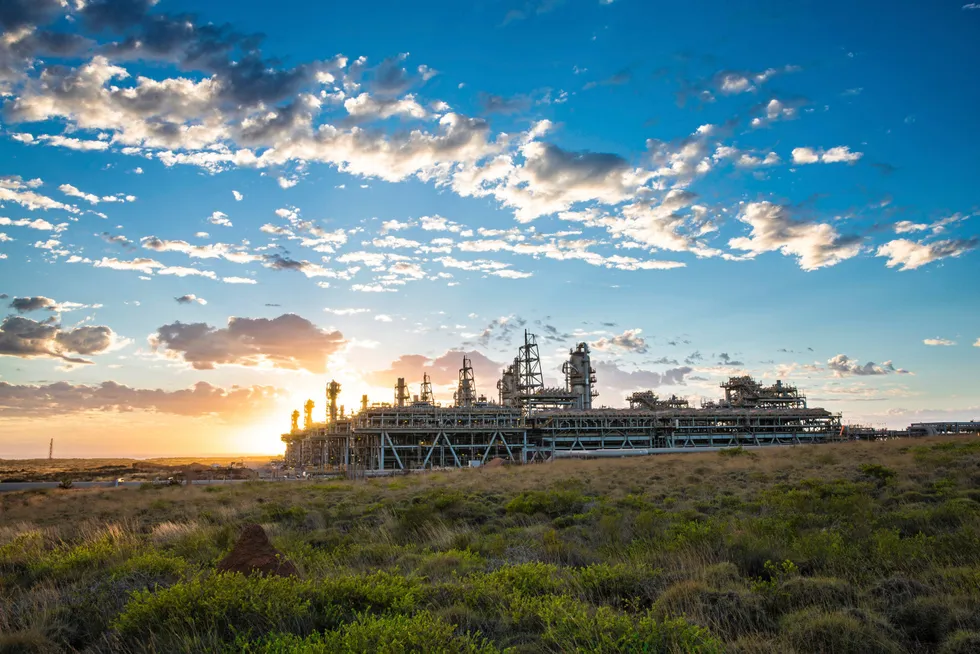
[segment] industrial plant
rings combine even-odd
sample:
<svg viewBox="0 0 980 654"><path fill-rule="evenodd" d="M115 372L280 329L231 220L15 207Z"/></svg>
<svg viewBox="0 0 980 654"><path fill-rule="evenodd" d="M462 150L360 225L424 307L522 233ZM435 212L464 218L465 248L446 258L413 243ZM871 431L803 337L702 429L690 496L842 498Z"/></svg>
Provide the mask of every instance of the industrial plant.
<svg viewBox="0 0 980 654"><path fill-rule="evenodd" d="M528 463L559 458L625 456L721 448L818 443L847 438L840 416L822 408L808 407L806 397L796 387L777 381L768 387L748 376L732 377L722 384L724 398L694 406L681 397L663 398L651 391L636 392L627 397L629 408L594 407L596 379L587 343L576 344L562 368L565 378L564 387L545 387L536 337L526 332L516 358L500 375L493 401L479 392L469 358L463 357L452 405L444 407L435 401L429 376L424 373L418 395L411 394L404 378L396 380L393 402L369 404L366 394L358 411L347 413L337 403L341 387L335 380L326 385L327 415L323 423L313 421L314 401L307 401L301 427L299 411L293 411L291 432L281 435L286 445L286 464L313 474L367 475L441 467L475 467L497 458L511 463Z"/></svg>

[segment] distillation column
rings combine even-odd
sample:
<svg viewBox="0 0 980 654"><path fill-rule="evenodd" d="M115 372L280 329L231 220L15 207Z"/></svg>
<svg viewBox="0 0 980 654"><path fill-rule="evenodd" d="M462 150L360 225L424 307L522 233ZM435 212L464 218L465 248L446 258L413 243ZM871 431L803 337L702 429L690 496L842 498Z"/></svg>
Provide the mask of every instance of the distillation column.
<svg viewBox="0 0 980 654"><path fill-rule="evenodd" d="M458 385L457 390L454 396L455 403L457 407L471 407L474 405L476 394L474 375L470 359L464 355L463 360L463 366L459 372Z"/></svg>
<svg viewBox="0 0 980 654"><path fill-rule="evenodd" d="M404 378L398 378L395 388L395 406L404 408L409 398L409 392Z"/></svg>
<svg viewBox="0 0 980 654"><path fill-rule="evenodd" d="M328 400L329 411L328 418L330 423L333 424L337 423L338 411L337 400L341 389L341 385L335 381L332 380L327 386L326 392Z"/></svg>
<svg viewBox="0 0 980 654"><path fill-rule="evenodd" d="M575 349L571 350L569 360L563 364L563 371L566 377L566 389L576 397L576 408L582 410L592 410L592 400L599 394L593 389L596 380L595 372L590 363L590 352L587 344L583 342L578 344Z"/></svg>

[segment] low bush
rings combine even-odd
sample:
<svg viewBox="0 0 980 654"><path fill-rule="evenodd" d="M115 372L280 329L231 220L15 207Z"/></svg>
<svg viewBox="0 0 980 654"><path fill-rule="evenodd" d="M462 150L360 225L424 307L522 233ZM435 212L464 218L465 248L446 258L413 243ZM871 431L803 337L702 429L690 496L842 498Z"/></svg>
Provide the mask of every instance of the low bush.
<svg viewBox="0 0 980 654"><path fill-rule="evenodd" d="M832 652L836 654L891 654L902 650L887 632L846 612L810 609L784 616L781 622L781 632L787 643L798 652Z"/></svg>
<svg viewBox="0 0 980 654"><path fill-rule="evenodd" d="M543 514L553 518L564 515L580 513L589 499L577 490L550 490L548 491L526 491L513 498L505 506L506 513L531 515Z"/></svg>
<svg viewBox="0 0 980 654"><path fill-rule="evenodd" d="M939 649L939 654L974 654L980 651L980 631L972 631L960 630L952 634L942 645Z"/></svg>
<svg viewBox="0 0 980 654"><path fill-rule="evenodd" d="M481 638L467 634L457 635L454 626L435 617L430 612L421 612L412 616L378 616L367 614L358 615L355 620L335 630L313 634L304 638L291 634L278 634L254 643L240 640L237 644L241 653L259 652L266 654L350 654L365 652L375 652L379 654L400 654L412 652L492 654L498 650Z"/></svg>

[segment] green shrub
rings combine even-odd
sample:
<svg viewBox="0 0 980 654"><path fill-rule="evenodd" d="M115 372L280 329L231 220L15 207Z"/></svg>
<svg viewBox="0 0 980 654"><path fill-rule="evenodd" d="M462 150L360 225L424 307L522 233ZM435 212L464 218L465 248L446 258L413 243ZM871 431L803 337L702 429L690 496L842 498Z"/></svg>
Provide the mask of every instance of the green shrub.
<svg viewBox="0 0 980 654"><path fill-rule="evenodd" d="M143 578L162 581L167 580L171 582L183 577L188 568L187 562L178 557L168 555L158 550L150 550L129 558L114 568L110 578L115 579L120 579L133 576Z"/></svg>
<svg viewBox="0 0 980 654"><path fill-rule="evenodd" d="M523 492L509 501L505 506L506 512L512 514L524 514L528 515L543 514L553 518L563 515L578 513L582 511L588 499L577 490L551 490L549 491L529 491Z"/></svg>
<svg viewBox="0 0 980 654"><path fill-rule="evenodd" d="M859 466L862 475L876 480L883 484L886 483L895 477L897 473L893 470L882 465L874 463L866 463Z"/></svg>
<svg viewBox="0 0 980 654"><path fill-rule="evenodd" d="M486 575L486 581L490 584L499 588L509 594L539 595L563 592L565 585L565 580L559 567L551 564L539 563L526 563L524 564L504 566Z"/></svg>
<svg viewBox="0 0 980 654"><path fill-rule="evenodd" d="M787 615L781 620L781 632L788 643L798 652L825 652L837 654L891 654L902 650L897 643L886 633L875 625L862 621L856 616L841 611L827 612L815 608Z"/></svg>
<svg viewBox="0 0 980 654"><path fill-rule="evenodd" d="M815 607L831 610L838 608L854 606L857 599L855 591L850 584L842 580L833 578L807 577L795 577L785 581L778 587L777 594L779 608L789 611L793 611L809 607Z"/></svg>
<svg viewBox="0 0 980 654"><path fill-rule="evenodd" d="M661 620L649 613L634 620L607 607L594 608L566 596L552 596L537 598L522 598L514 603L510 609L515 619L537 632L543 650L559 652L701 652L710 653L723 651L723 645L707 629L690 623L683 618Z"/></svg>
<svg viewBox="0 0 980 654"><path fill-rule="evenodd" d="M113 626L124 638L136 643L148 636L165 636L171 633L187 632L191 634L216 633L221 639L231 641L239 634L258 634L274 631L295 631L307 621L311 606L310 593L305 584L293 578L246 576L239 574L217 574L209 577L198 577L155 592L145 591L135 593L120 615L115 619Z"/></svg>
<svg viewBox="0 0 980 654"><path fill-rule="evenodd" d="M482 556L470 551L450 550L445 552L437 552L425 556L418 567L418 572L429 579L441 579L456 576L464 576L486 568L487 562Z"/></svg>
<svg viewBox="0 0 980 654"><path fill-rule="evenodd" d="M906 634L909 639L915 642L936 645L943 641L952 629L955 609L945 597L922 597L910 601L897 609L892 618L892 623Z"/></svg>
<svg viewBox="0 0 980 654"><path fill-rule="evenodd" d="M313 634L305 638L289 634L278 634L253 644L239 642L241 652L261 652L265 654L320 654L375 652L382 654L400 654L409 652L458 653L492 653L498 651L481 638L467 634L455 635L455 626L442 621L425 611L410 617L398 615L388 616L359 615L354 622L344 625L336 630Z"/></svg>
<svg viewBox="0 0 980 654"><path fill-rule="evenodd" d="M571 573L572 579L578 583L583 598L593 604L607 604L617 608L635 608L651 606L664 586L663 571L642 564L636 565L599 563L580 568Z"/></svg>
<svg viewBox="0 0 980 654"><path fill-rule="evenodd" d="M762 631L770 631L775 629L775 622L767 611L762 597L754 594L712 590L700 582L688 580L677 583L666 590L654 604L651 614L657 618L682 617L707 627L727 639Z"/></svg>
<svg viewBox="0 0 980 654"><path fill-rule="evenodd" d="M43 634L36 630L23 630L9 633L0 633L0 654L54 654L60 651L58 644L52 641Z"/></svg>
<svg viewBox="0 0 980 654"><path fill-rule="evenodd" d="M960 630L953 633L942 645L939 650L939 654L974 654L980 651L980 632Z"/></svg>

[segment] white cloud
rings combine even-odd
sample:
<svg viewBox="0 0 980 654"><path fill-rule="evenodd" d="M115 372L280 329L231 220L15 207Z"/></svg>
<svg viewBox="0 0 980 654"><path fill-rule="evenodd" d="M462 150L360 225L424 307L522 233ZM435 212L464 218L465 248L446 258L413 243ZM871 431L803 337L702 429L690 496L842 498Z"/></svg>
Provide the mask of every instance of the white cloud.
<svg viewBox="0 0 980 654"><path fill-rule="evenodd" d="M800 147L793 149L792 154L794 163L799 164L811 164L820 162L827 163L852 163L857 161L863 157L863 153L850 151L849 146L836 146L825 151L808 147Z"/></svg>
<svg viewBox="0 0 980 654"><path fill-rule="evenodd" d="M66 148L79 151L104 151L108 149L109 143L105 141L93 140L87 140L65 137L58 135L54 136L50 135L40 135L35 139L53 146Z"/></svg>
<svg viewBox="0 0 980 654"><path fill-rule="evenodd" d="M602 350L606 351L618 348L627 351L639 353L644 353L648 351L648 344L641 335L642 329L627 329L621 334L610 337L603 337L592 343L593 347L598 350Z"/></svg>
<svg viewBox="0 0 980 654"><path fill-rule="evenodd" d="M928 230L930 225L926 224L916 223L906 220L895 223L894 228L895 233L899 234L909 233Z"/></svg>
<svg viewBox="0 0 980 654"><path fill-rule="evenodd" d="M913 241L908 239L898 239L890 241L878 247L875 255L879 257L887 257L886 266L890 268L899 267L901 271L913 270L932 262L951 257L955 258L975 249L980 243L980 239L976 238L969 239L955 239L936 241L930 243Z"/></svg>
<svg viewBox="0 0 980 654"><path fill-rule="evenodd" d="M180 304L186 304L197 303L201 305L206 305L207 301L203 298L197 296L193 294L186 294L186 295L175 297L175 301Z"/></svg>
<svg viewBox="0 0 980 654"><path fill-rule="evenodd" d="M236 201L240 201L244 198L243 194L236 190L232 190L232 192L233 196Z"/></svg>
<svg viewBox="0 0 980 654"><path fill-rule="evenodd" d="M779 251L788 256L795 255L802 270L810 271L835 264L858 255L861 251L860 241L854 238L843 238L831 224L800 221L793 218L787 207L767 202L747 203L738 219L751 226L750 236L734 238L729 241L729 247L748 252L751 256L770 251Z"/></svg>
<svg viewBox="0 0 980 654"><path fill-rule="evenodd" d="M94 267L108 268L118 270L133 270L141 272L148 275L152 273L154 269L165 268L163 264L155 260L147 258L136 258L132 260L120 260L116 258L111 258L103 257L102 259L93 263Z"/></svg>
<svg viewBox="0 0 980 654"><path fill-rule="evenodd" d="M951 340L937 337L938 338L927 338L923 340L923 344L930 346L955 346L956 342Z"/></svg>
<svg viewBox="0 0 980 654"><path fill-rule="evenodd" d="M778 165L781 161L778 155L774 152L770 152L763 158L747 153L743 153L736 159L735 164L737 167L750 168L765 167Z"/></svg>
<svg viewBox="0 0 980 654"><path fill-rule="evenodd" d="M240 277L223 277L220 281L231 284L257 284L257 281L253 279Z"/></svg>
<svg viewBox="0 0 980 654"><path fill-rule="evenodd" d="M377 321L384 322L392 322L392 318L389 316L385 314L377 314L374 319Z"/></svg>
<svg viewBox="0 0 980 654"><path fill-rule="evenodd" d="M39 187L44 183L40 179L24 180L19 176L0 176L0 202L14 202L31 211L58 209L67 211L71 213L80 213L79 209L73 205L69 205L52 199L33 190Z"/></svg>
<svg viewBox="0 0 980 654"><path fill-rule="evenodd" d="M367 308L347 308L339 309L325 308L324 311L336 315L340 316L344 316L355 315L365 313L369 313L371 310Z"/></svg>
<svg viewBox="0 0 980 654"><path fill-rule="evenodd" d="M55 225L43 219L19 219L13 220L6 217L0 217L0 226L5 226L26 227L32 229L43 231L62 231L68 224Z"/></svg>
<svg viewBox="0 0 980 654"><path fill-rule="evenodd" d="M347 98L344 102L344 107L352 117L364 119L384 119L396 116L402 116L419 119L424 119L428 117L428 113L415 99L414 95L407 95L400 99L391 99L372 96L367 93L362 93L358 96Z"/></svg>
<svg viewBox="0 0 980 654"><path fill-rule="evenodd" d="M208 218L208 222L217 225L227 227L233 227L232 223L226 214L220 211L214 211Z"/></svg>
<svg viewBox="0 0 980 654"><path fill-rule="evenodd" d="M880 365L873 362L869 362L863 365L844 354L838 354L828 360L827 365L829 369L833 371L835 376L839 377L850 376L870 376L894 374L911 374L908 370L896 368L891 361L886 361Z"/></svg>

